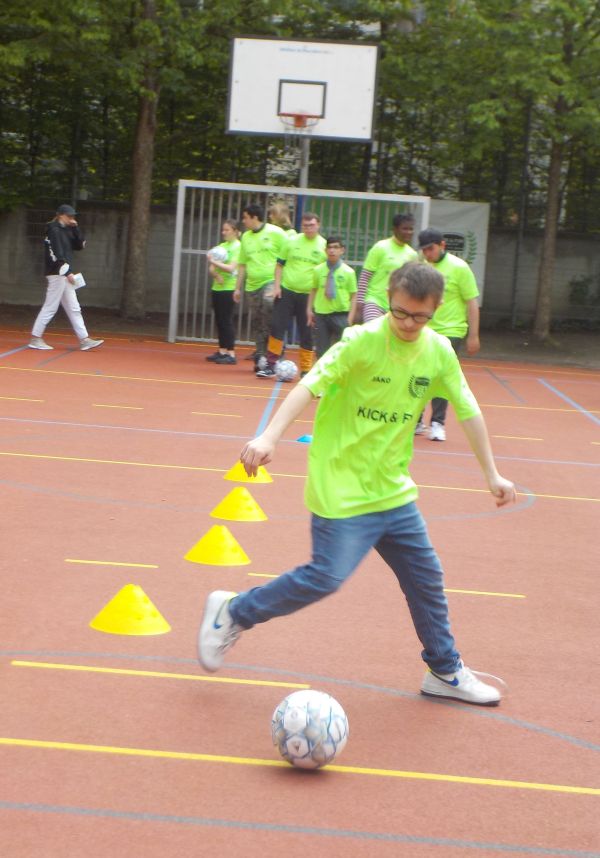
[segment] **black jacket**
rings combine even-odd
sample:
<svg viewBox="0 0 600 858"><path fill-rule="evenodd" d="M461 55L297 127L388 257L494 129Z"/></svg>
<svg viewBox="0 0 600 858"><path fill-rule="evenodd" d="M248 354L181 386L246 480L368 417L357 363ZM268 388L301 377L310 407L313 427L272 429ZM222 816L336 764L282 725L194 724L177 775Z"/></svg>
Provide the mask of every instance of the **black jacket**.
<svg viewBox="0 0 600 858"><path fill-rule="evenodd" d="M72 273L72 266L73 251L83 250L85 243L85 239L79 227L61 225L59 221L53 220L48 224L44 241L45 253L45 275L67 274ZM66 262L68 269L61 271L62 267Z"/></svg>

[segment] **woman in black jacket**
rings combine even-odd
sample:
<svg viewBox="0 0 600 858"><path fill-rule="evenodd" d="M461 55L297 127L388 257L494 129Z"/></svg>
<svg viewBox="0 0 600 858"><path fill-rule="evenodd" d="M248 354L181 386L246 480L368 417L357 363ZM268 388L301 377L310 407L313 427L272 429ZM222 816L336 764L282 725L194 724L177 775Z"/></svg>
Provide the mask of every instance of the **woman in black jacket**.
<svg viewBox="0 0 600 858"><path fill-rule="evenodd" d="M43 336L47 325L57 312L59 305L62 305L79 340L81 350L89 350L101 345L103 341L90 338L83 319L75 288L76 279L72 269L73 251L83 250L85 244L85 240L76 220L76 212L70 205L64 204L58 207L55 217L48 224L44 241L45 247L45 271L47 282L46 298L33 326L29 348L41 350L50 350L54 348L44 341Z"/></svg>

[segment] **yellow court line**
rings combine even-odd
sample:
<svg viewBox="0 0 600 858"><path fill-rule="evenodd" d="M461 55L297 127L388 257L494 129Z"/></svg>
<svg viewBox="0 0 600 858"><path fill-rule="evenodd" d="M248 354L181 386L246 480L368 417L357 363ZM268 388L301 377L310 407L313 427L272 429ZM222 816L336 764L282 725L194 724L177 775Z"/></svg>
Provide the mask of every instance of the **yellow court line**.
<svg viewBox="0 0 600 858"><path fill-rule="evenodd" d="M21 397L0 396L1 400L24 401L29 402L43 402L46 400L41 399L37 399Z"/></svg>
<svg viewBox="0 0 600 858"><path fill-rule="evenodd" d="M262 687L276 687L300 689L309 689L311 685L277 681L242 679L201 675L196 675L114 668L67 664L40 662L19 661L15 660L10 663L16 667L25 667L43 669L53 669L58 670L133 676L155 678L164 678L190 681L213 682L224 684L247 685Z"/></svg>
<svg viewBox="0 0 600 858"><path fill-rule="evenodd" d="M444 592L451 593L475 595L520 599L524 599L527 597L522 594L502 593L500 592L482 591L463 589L444 588ZM280 577L279 575L264 573L257 573L247 572L248 576L263 578L276 578Z"/></svg>
<svg viewBox="0 0 600 858"><path fill-rule="evenodd" d="M92 407L107 408L119 409L124 410L144 410L144 407L132 406L117 405L109 404L100 404L92 403Z"/></svg>
<svg viewBox="0 0 600 858"><path fill-rule="evenodd" d="M235 414L218 413L208 412L204 412L192 411L191 414L205 416L213 416L226 417L239 418L243 415Z"/></svg>
<svg viewBox="0 0 600 858"><path fill-rule="evenodd" d="M541 441L545 440L542 438L522 436L500 435L492 435L493 438L509 439L514 440Z"/></svg>
<svg viewBox="0 0 600 858"><path fill-rule="evenodd" d="M511 366L507 367L502 364L485 364L473 363L470 362L462 364L463 370L467 370L471 368L478 368L502 370L507 374L513 372L532 373L534 370L536 375L567 375L582 376L588 378L593 378L598 374L596 370L582 371L555 368L545 369L540 364L531 364L523 366Z"/></svg>
<svg viewBox="0 0 600 858"><path fill-rule="evenodd" d="M289 768L289 763L279 760L159 750L40 740L0 737L0 745L32 748L99 753L114 755L207 762L260 767L272 767ZM340 773L415 780L421 780L516 789L521 789L583 795L600 795L600 789L596 788L465 776L434 773L347 766L332 764L323 768L330 771L335 771Z"/></svg>
<svg viewBox="0 0 600 858"><path fill-rule="evenodd" d="M219 392L218 395L223 396L241 398L250 398L271 399L273 394L268 393L262 394L240 393L233 393ZM281 399L284 394L280 394L274 399Z"/></svg>
<svg viewBox="0 0 600 858"><path fill-rule="evenodd" d="M37 454L0 451L0 456L65 461L100 464L107 464L188 471L226 473L228 469L169 464L114 460L110 460L76 457L56 456L45 454ZM528 497L532 496L538 499L546 499L600 503L600 498L577 496L565 496L537 493L528 494L517 492L517 496ZM435 485L418 484L418 488L474 493L489 494L488 490L463 487ZM306 474L295 474L270 472L272 477L282 477L296 479L306 479Z"/></svg>
<svg viewBox="0 0 600 858"><path fill-rule="evenodd" d="M89 565L96 565L122 567L144 568L153 569L158 569L160 566L153 564L148 564L136 563L95 560L65 558L64 562L67 563Z"/></svg>
<svg viewBox="0 0 600 858"><path fill-rule="evenodd" d="M109 379L114 380L134 381L189 386L199 386L215 388L227 387L245 389L257 389L257 385L253 385L213 383L201 381L162 378L131 376L124 376L108 374L101 374L86 372L63 371L57 370L47 370L31 368L0 365L0 370L48 374L81 377L105 380Z"/></svg>
<svg viewBox="0 0 600 858"><path fill-rule="evenodd" d="M501 404L479 403L481 408L499 408L515 410L541 411L548 412L561 412L572 413L582 415L582 409L553 407L527 406L517 405ZM587 414L600 414L599 410L586 409Z"/></svg>

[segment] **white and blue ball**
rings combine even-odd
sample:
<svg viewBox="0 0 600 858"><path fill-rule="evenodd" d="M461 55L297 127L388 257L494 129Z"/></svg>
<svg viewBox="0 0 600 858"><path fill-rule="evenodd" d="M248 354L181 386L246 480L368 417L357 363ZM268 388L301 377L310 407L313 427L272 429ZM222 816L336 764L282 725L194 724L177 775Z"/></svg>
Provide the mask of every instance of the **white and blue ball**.
<svg viewBox="0 0 600 858"><path fill-rule="evenodd" d="M226 262L228 254L226 248L219 246L215 246L208 251L209 261Z"/></svg>
<svg viewBox="0 0 600 858"><path fill-rule="evenodd" d="M286 382L292 382L298 373L298 369L296 365L293 361L285 359L277 361L275 368L276 377L279 381Z"/></svg>
<svg viewBox="0 0 600 858"><path fill-rule="evenodd" d="M327 693L309 689L294 692L285 698L274 711L271 725L273 742L284 760L297 767L308 769L315 769L330 763L345 747L349 734L348 719L341 704Z"/></svg>

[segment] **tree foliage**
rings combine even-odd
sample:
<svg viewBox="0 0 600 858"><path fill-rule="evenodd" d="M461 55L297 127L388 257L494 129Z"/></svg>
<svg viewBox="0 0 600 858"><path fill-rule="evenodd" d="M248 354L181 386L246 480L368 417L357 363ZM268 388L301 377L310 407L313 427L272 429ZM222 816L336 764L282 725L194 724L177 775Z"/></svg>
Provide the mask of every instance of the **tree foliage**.
<svg viewBox="0 0 600 858"><path fill-rule="evenodd" d="M277 175L283 141L225 135L230 39L241 34L380 43L375 139L368 145L313 141L310 182L313 186L406 193L489 201L494 224L545 228L545 249L540 272L537 335L546 336L549 324L553 244L558 228L597 233L600 220L600 0L282 0L128 0L78 0L49 7L45 0L5 0L0 17L0 208L42 200L56 201L84 199L119 201L145 212L152 203L173 203L179 177L262 183Z"/></svg>

